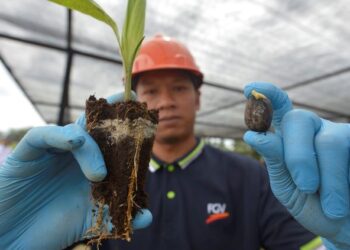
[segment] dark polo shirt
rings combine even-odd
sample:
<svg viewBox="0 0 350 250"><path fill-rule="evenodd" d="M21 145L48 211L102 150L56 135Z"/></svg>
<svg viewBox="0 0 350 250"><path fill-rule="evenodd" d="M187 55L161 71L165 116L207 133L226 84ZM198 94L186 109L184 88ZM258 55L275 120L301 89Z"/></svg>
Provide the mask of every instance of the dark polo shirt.
<svg viewBox="0 0 350 250"><path fill-rule="evenodd" d="M151 160L146 185L146 189L149 195L149 208L153 214L153 222L149 228L134 231L131 242L119 241L106 241L100 249L105 250L117 249L122 250L256 250L262 248L269 250L295 250L300 249L307 250L316 249L322 244L320 239L299 225L276 199L271 191L266 170L255 160L230 152L224 152L198 140L197 145L185 156L170 164L161 161L154 156Z"/></svg>

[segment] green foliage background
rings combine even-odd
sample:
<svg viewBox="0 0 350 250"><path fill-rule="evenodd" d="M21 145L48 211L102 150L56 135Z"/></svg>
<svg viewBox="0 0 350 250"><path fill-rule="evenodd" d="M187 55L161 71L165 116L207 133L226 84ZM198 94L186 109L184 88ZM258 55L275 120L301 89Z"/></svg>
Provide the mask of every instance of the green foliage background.
<svg viewBox="0 0 350 250"><path fill-rule="evenodd" d="M258 160L258 161L262 161L262 157L247 144L241 139L237 139L233 140L232 139L214 138L209 138L209 137L204 139L206 143L218 148L219 148L225 151L229 151L234 152L254 158Z"/></svg>
<svg viewBox="0 0 350 250"><path fill-rule="evenodd" d="M6 132L0 132L0 142L14 148L21 139L27 132L30 128L22 128L20 129L12 129Z"/></svg>

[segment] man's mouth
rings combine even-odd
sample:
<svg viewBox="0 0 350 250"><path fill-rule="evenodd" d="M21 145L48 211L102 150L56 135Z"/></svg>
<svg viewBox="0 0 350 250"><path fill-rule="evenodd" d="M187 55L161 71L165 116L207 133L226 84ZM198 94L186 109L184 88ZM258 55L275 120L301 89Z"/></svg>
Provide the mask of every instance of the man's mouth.
<svg viewBox="0 0 350 250"><path fill-rule="evenodd" d="M159 120L160 124L161 123L173 122L178 120L181 118L178 116L167 116L165 117L161 117Z"/></svg>

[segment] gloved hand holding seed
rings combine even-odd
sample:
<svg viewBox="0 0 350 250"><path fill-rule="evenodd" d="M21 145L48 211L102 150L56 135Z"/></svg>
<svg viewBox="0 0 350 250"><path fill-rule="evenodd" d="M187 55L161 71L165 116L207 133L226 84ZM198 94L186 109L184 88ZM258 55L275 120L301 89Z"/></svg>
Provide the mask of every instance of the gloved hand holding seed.
<svg viewBox="0 0 350 250"><path fill-rule="evenodd" d="M244 93L248 99L253 90L263 94L271 101L273 108L273 125L275 132L260 133L249 131L244 135L244 140L263 156L267 165L272 189L278 199L303 226L312 232L322 236L327 249L336 250L350 249L350 204L349 165L350 143L350 124L336 123L322 119L315 114L305 110L293 110L291 102L286 93L274 85L267 83L253 83L245 86Z"/></svg>
<svg viewBox="0 0 350 250"><path fill-rule="evenodd" d="M76 124L71 124L63 127L53 126L38 127L30 130L19 143L13 152L0 167L0 249L26 249L30 250L45 249L62 249L88 236L87 231L94 223L93 211L94 207L91 200L91 192L90 181L101 181L107 175L104 161L100 150L95 142L85 130L85 119L83 115ZM145 227L151 222L152 216L148 210L144 210L135 217L133 225L134 229ZM123 93L109 98L109 103L123 100ZM108 220L108 209L106 209L104 220Z"/></svg>

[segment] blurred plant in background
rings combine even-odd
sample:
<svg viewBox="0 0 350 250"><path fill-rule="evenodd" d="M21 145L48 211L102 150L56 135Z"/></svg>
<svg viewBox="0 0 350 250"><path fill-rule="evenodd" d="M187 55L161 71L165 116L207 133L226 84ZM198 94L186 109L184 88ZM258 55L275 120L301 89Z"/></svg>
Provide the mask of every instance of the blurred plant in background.
<svg viewBox="0 0 350 250"><path fill-rule="evenodd" d="M234 151L235 152L245 155L250 156L260 161L262 161L262 157L254 150L247 144L241 139L239 140L235 140L235 144Z"/></svg>
<svg viewBox="0 0 350 250"><path fill-rule="evenodd" d="M0 130L0 144L4 144L14 148L21 139L27 132L30 128L23 128L19 129L10 129L10 130L6 132L1 132Z"/></svg>
<svg viewBox="0 0 350 250"><path fill-rule="evenodd" d="M23 128L21 129L12 129L6 132L1 132L0 130L0 164L2 163L7 156L7 155L11 153L12 150L26 133L30 128Z"/></svg>
<svg viewBox="0 0 350 250"><path fill-rule="evenodd" d="M252 157L260 161L262 161L262 160L259 154L255 151L247 144L241 139L237 139L233 140L234 139L216 138L209 138L209 137L204 139L206 143L223 150L226 151L231 151L244 155Z"/></svg>

